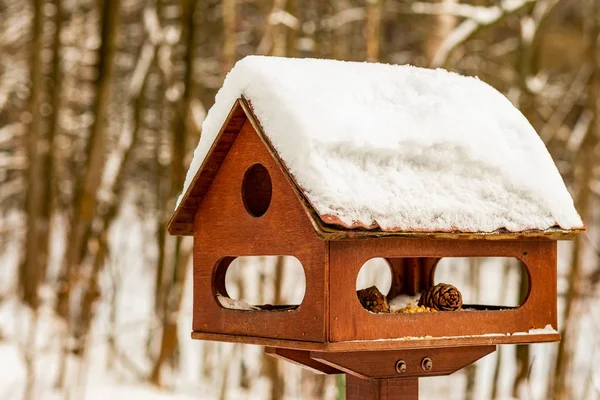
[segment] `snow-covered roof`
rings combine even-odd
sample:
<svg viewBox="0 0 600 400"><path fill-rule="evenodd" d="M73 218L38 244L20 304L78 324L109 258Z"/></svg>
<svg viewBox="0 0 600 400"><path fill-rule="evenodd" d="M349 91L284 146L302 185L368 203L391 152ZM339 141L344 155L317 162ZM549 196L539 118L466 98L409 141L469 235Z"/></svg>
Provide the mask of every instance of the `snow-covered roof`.
<svg viewBox="0 0 600 400"><path fill-rule="evenodd" d="M580 229L584 227L561 177L541 139L524 116L505 96L481 80L438 69L434 70L402 65L250 56L239 61L227 76L202 126L202 135L187 175L182 195L186 193L236 100L241 97L247 99L264 133L305 197L324 223L344 228L404 232L513 232Z"/></svg>

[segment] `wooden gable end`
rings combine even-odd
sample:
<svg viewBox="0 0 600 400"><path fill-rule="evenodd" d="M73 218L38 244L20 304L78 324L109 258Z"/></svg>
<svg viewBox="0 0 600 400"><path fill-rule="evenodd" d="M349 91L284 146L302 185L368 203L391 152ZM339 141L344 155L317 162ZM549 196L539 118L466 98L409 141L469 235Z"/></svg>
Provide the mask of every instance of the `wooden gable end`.
<svg viewBox="0 0 600 400"><path fill-rule="evenodd" d="M304 206L296 194L289 179L250 122L246 121L203 196L194 217L194 300L193 331L198 332L276 338L284 337L295 340L323 342L327 337L326 306L328 302L328 255L329 243L318 238ZM306 280L304 300L296 310L285 312L252 312L223 308L216 299L215 269L224 258L243 256L265 256L270 255L287 255L296 257L302 265ZM258 163L268 171L271 183L270 203L262 215L254 216L248 211L243 198L243 183L246 172Z"/></svg>
<svg viewBox="0 0 600 400"><path fill-rule="evenodd" d="M188 191L183 196L177 208L168 225L168 232L172 235L180 235L189 236L193 235L193 221L194 215L203 197L210 186L215 176L245 123L249 119L239 100L237 100L233 106L222 128L210 149L206 158L193 179Z"/></svg>
<svg viewBox="0 0 600 400"><path fill-rule="evenodd" d="M254 241L255 235L261 235L261 241L267 240L280 241L291 235L295 237L300 231L305 241L308 236L319 240L312 225L307 210L293 189L292 183L288 176L283 172L278 163L251 123L246 121L205 192L196 212L194 222L194 236L198 238L199 232L210 232L210 236L225 239L240 237L239 242L247 242L249 238ZM256 164L262 165L268 172L271 183L271 199L265 214L258 217L253 216L244 203L242 186L246 172Z"/></svg>
<svg viewBox="0 0 600 400"><path fill-rule="evenodd" d="M234 104L228 116L202 164L198 170L187 190L184 194L168 225L168 232L172 235L192 236L194 232L194 217L198 208L238 137L242 132L242 128L248 130L256 150L264 153L268 163L273 165L273 170L277 169L277 173L281 179L288 183L287 191L295 198L295 202L303 209L311 225L320 233L311 208L297 188L293 179L265 136L262 132L260 125L254 116L250 106L244 98L239 98Z"/></svg>

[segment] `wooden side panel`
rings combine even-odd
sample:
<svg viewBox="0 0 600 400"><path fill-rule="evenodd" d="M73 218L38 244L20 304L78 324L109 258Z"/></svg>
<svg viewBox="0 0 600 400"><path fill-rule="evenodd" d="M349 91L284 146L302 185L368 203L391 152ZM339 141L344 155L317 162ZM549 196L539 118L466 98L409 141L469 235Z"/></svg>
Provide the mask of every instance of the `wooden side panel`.
<svg viewBox="0 0 600 400"><path fill-rule="evenodd" d="M328 243L318 239L304 209L292 189L288 180L249 122L246 122L206 192L195 216L194 249L194 303L193 330L197 332L213 333L306 341L326 341L326 325L325 310L327 303L327 285ZM306 278L306 291L304 299L299 308L293 311L241 311L222 308L215 298L213 288L215 267L223 256L293 255L303 264ZM242 179L247 168L258 161L268 169L272 184L272 196L270 205L265 214L255 218L246 211L242 198Z"/></svg>
<svg viewBox="0 0 600 400"><path fill-rule="evenodd" d="M556 242L548 241L472 241L384 238L375 240L330 242L330 280L335 283L330 286L330 341L374 340L412 337L419 338L528 332L532 328L543 328L548 324L557 329L556 294ZM513 257L521 260L527 268L530 279L530 293L524 304L519 308L510 310L469 312L465 311L411 314L374 314L367 311L360 304L354 291L357 274L364 263L372 257L396 258L417 257Z"/></svg>

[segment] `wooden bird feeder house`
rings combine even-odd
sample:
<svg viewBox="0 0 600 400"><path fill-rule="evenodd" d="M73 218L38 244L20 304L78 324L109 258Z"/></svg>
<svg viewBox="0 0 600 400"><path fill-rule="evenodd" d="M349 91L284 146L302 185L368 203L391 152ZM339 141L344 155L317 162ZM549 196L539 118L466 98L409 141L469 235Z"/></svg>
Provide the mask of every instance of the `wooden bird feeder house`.
<svg viewBox="0 0 600 400"><path fill-rule="evenodd" d="M240 62L229 75L204 124L202 136L183 193L168 228L170 234L194 236L194 299L192 338L263 345L270 354L323 374L347 373L347 399L418 398L418 377L449 374L496 350L496 345L557 341L557 240L572 238L585 228L545 147L524 117L500 94L482 82L442 71L376 64L249 57ZM431 289L438 260L449 257L510 257L521 261L529 279L529 290L519 307L462 306L463 310L414 313L392 312L377 313L366 310L356 293L357 273L370 258L385 258L393 274L389 296L416 295ZM228 268L236 256L295 256L303 266L306 283L304 299L298 306L243 309L225 306L220 299L229 297L224 280Z"/></svg>

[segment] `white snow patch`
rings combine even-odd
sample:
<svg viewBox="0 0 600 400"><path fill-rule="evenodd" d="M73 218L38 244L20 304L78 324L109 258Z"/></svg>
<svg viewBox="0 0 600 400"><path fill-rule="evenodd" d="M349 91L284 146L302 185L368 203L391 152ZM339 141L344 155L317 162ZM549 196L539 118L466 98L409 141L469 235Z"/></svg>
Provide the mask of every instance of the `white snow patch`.
<svg viewBox="0 0 600 400"><path fill-rule="evenodd" d="M557 225L566 230L584 226L562 179L542 141L527 120L504 95L477 78L467 77L441 69L432 70L405 65L393 65L325 60L250 56L239 61L228 75L202 126L203 134L194 155L183 189L185 193L208 152L236 99L243 96L249 100L266 134L293 176L319 214L337 217L346 224L379 225L383 230L492 232L504 227L510 231L544 230Z"/></svg>
<svg viewBox="0 0 600 400"><path fill-rule="evenodd" d="M533 328L531 329L527 332L517 332L512 334L513 336L526 335L550 334L554 334L558 333L556 329L555 329L549 324L542 328Z"/></svg>
<svg viewBox="0 0 600 400"><path fill-rule="evenodd" d="M217 294L217 298L220 304L224 307L228 309L243 310L258 310L259 308L252 305L244 301L238 300L233 299L223 295Z"/></svg>
<svg viewBox="0 0 600 400"><path fill-rule="evenodd" d="M530 335L535 335L554 334L558 333L551 325L547 325L545 328L537 329L531 329L527 332L503 333L492 333L469 335L445 336L408 336L397 338L389 338L372 340L368 340L369 342L373 341L377 342L390 341L392 342L397 341L426 340L441 340L445 339L468 338L497 337L523 336ZM363 342L363 340L354 340L353 342Z"/></svg>

